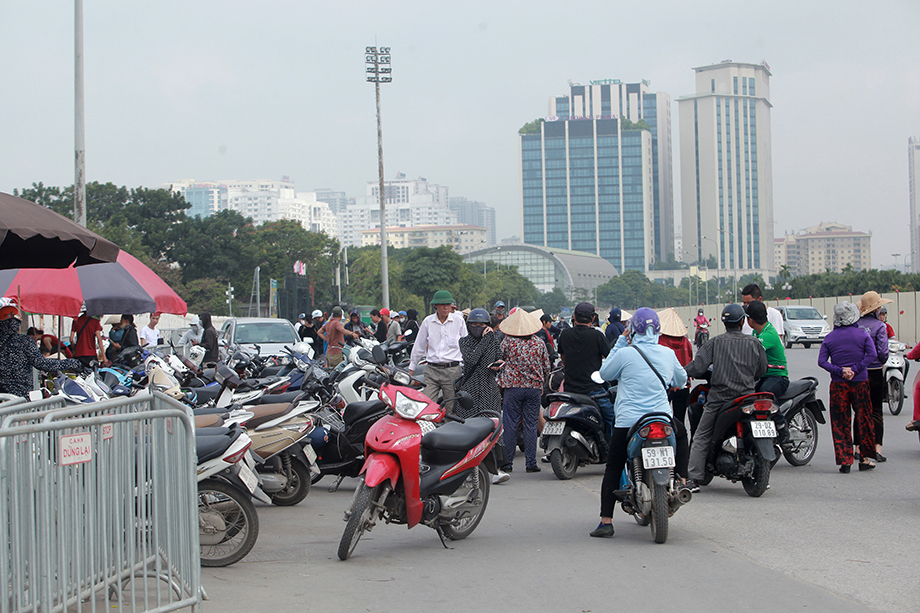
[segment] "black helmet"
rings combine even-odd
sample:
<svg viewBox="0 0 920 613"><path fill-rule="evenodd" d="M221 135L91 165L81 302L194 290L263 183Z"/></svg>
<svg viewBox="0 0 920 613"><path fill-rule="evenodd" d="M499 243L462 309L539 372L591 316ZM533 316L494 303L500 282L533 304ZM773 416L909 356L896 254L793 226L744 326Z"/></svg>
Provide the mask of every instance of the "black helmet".
<svg viewBox="0 0 920 613"><path fill-rule="evenodd" d="M740 305L732 302L724 307L721 314L721 321L724 323L739 323L745 318L745 309Z"/></svg>
<svg viewBox="0 0 920 613"><path fill-rule="evenodd" d="M481 308L477 308L472 310L469 314L467 318L467 323L482 323L491 324L491 317L485 309Z"/></svg>

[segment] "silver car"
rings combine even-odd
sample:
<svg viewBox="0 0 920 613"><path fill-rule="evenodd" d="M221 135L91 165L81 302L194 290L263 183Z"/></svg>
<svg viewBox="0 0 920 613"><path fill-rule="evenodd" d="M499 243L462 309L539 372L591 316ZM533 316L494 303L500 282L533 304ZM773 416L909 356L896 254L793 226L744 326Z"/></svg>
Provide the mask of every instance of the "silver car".
<svg viewBox="0 0 920 613"><path fill-rule="evenodd" d="M804 305L788 305L777 307L783 317L785 340L785 346L788 350L794 344L802 344L806 349L810 347L812 343L820 344L826 335L831 331L831 327L826 321L826 316L821 315L819 311L812 306Z"/></svg>
<svg viewBox="0 0 920 613"><path fill-rule="evenodd" d="M248 349L254 349L258 344L261 356L285 356L284 347L288 346L293 347L300 339L291 323L287 319L271 318L235 318L224 321L219 338L230 346L238 345Z"/></svg>

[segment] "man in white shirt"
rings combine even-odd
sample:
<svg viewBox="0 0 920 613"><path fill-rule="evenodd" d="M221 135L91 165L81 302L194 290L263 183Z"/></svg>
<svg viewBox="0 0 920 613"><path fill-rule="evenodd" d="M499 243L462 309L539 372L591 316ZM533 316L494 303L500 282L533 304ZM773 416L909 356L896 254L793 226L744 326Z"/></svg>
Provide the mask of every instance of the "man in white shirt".
<svg viewBox="0 0 920 613"><path fill-rule="evenodd" d="M437 312L425 318L420 327L410 360L409 372L413 374L422 358L427 360L424 374L425 382L424 393L431 399L445 401L454 397L454 383L462 375L461 366L462 355L459 346L459 339L467 335L467 328L464 319L460 313L451 313L451 306L454 301L448 290L438 290L433 297L431 303Z"/></svg>
<svg viewBox="0 0 920 613"><path fill-rule="evenodd" d="M784 341L784 325L782 315L777 309L767 306L767 313L768 322L774 327L779 335L781 341ZM763 302L762 292L759 286L753 283L746 286L742 289L742 301L745 306L755 300ZM747 324L747 318L745 318L742 332L749 335L753 334L753 329Z"/></svg>
<svg viewBox="0 0 920 613"><path fill-rule="evenodd" d="M141 347L148 346L156 346L159 341L159 331L155 328L160 318L160 313L151 313L149 323L138 332Z"/></svg>

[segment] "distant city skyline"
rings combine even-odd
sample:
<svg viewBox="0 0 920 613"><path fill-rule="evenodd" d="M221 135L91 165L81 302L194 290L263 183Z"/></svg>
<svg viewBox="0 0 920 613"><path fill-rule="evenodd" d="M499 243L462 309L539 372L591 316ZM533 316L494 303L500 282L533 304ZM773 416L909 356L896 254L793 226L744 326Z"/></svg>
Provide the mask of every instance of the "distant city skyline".
<svg viewBox="0 0 920 613"><path fill-rule="evenodd" d="M180 177L290 177L299 187L323 186L353 196L363 194L365 181L377 174L374 90L365 82L363 50L375 42L392 48L393 80L381 92L385 173L408 167L451 188L451 192L495 207L499 239L521 234L516 128L544 114L539 102L568 81L590 84L617 77L628 83L648 79L651 89L677 97L694 91L691 68L730 59L741 62L769 62L772 72L774 236L831 219L874 234L873 262L885 267L911 250L909 179L905 171L904 140L919 133L920 58L920 2L887 0L876 11L852 0L801 2L775 0L766 7L727 1L622 6L588 1L576 11L559 11L557 2L499 3L471 0L461 6L424 5L414 2L315 4L280 0L264 7L237 1L131 3L101 0L85 7L86 180L152 188ZM8 93L0 107L7 119L0 151L0 192L40 183L63 186L73 184L73 8L50 0L0 4L0 54L11 59L0 66L0 82ZM866 215L871 208L884 207L885 215ZM681 210L680 193L675 193L674 208ZM674 174L679 176L680 161L674 156Z"/></svg>

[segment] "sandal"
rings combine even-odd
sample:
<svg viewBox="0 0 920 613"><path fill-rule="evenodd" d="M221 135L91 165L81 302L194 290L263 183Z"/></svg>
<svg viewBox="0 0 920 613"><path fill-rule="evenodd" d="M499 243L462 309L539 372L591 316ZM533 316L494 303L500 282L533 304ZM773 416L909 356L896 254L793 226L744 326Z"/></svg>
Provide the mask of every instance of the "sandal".
<svg viewBox="0 0 920 613"><path fill-rule="evenodd" d="M859 471L863 471L870 470L874 469L876 466L876 464L872 462L860 462L859 465Z"/></svg>

